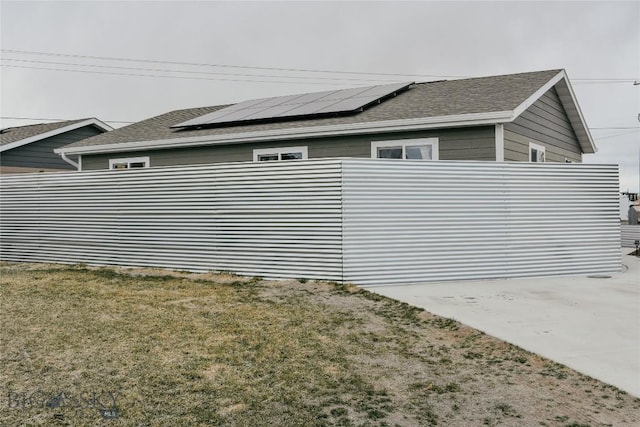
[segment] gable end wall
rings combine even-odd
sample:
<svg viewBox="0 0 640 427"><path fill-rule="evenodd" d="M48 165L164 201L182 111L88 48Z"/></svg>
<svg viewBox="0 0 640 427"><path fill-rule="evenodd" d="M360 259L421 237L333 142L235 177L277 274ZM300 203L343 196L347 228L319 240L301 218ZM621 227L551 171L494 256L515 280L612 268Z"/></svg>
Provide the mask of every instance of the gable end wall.
<svg viewBox="0 0 640 427"><path fill-rule="evenodd" d="M555 88L552 88L511 123L504 124L504 161L529 161L529 142L545 146L546 162L563 162L567 159L573 162L582 162L582 152L579 143Z"/></svg>
<svg viewBox="0 0 640 427"><path fill-rule="evenodd" d="M53 152L53 150L80 140L85 139L103 133L94 126L84 126L84 127L67 132L27 144L4 152L0 154L0 166L11 172L11 168L30 168L23 170L27 171L50 170L76 170L73 166L66 162L58 155Z"/></svg>

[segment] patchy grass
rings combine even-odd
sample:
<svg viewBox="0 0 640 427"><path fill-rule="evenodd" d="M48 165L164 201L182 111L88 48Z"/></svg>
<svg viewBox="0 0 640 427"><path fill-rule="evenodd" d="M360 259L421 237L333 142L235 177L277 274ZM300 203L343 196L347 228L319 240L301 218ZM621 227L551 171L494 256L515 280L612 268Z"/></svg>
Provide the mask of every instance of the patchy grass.
<svg viewBox="0 0 640 427"><path fill-rule="evenodd" d="M640 401L621 391L460 324L352 286L303 279L271 282L224 273L196 274L145 269L131 270L52 265L3 263L0 270L0 346L0 425L92 425L135 426L214 425L237 426L267 425L298 426L428 426L513 425L568 426L633 425L639 422Z"/></svg>

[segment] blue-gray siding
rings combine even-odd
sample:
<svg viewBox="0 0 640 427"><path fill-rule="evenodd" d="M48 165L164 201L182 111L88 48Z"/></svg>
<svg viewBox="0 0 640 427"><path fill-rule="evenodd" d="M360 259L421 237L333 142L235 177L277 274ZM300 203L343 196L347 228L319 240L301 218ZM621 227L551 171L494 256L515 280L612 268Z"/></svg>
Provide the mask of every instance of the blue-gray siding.
<svg viewBox="0 0 640 427"><path fill-rule="evenodd" d="M53 150L80 140L104 133L93 126L86 126L68 132L47 138L8 150L0 154L0 166L7 167L54 169L74 170L75 168L63 160Z"/></svg>
<svg viewBox="0 0 640 427"><path fill-rule="evenodd" d="M505 161L529 161L529 141L546 147L546 161L553 162L562 162L566 159L575 162L582 162L581 149L579 143L556 91L553 87L511 123L505 124L504 129Z"/></svg>
<svg viewBox="0 0 640 427"><path fill-rule="evenodd" d="M178 149L124 152L118 153L82 156L82 170L95 170L108 168L110 158L150 156L151 167L162 166L253 161L253 149L294 146L307 146L309 159L339 157L371 158L371 141L399 139L424 138L438 137L439 141L439 160L495 160L495 131L493 126L483 126L454 129L445 129L415 132L320 138L214 146L190 147Z"/></svg>

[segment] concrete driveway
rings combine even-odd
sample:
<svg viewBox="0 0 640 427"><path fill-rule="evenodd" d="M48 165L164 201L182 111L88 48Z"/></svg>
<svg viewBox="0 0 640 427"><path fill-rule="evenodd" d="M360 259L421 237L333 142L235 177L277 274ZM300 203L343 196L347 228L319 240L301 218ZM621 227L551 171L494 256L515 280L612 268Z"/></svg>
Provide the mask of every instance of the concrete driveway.
<svg viewBox="0 0 640 427"><path fill-rule="evenodd" d="M623 271L609 278L596 278L581 276L527 279L491 280L437 283L400 286L396 285L367 287L370 291L423 308L432 313L456 320L496 337L543 356L640 397L640 259L626 254L632 251L625 248L622 253Z"/></svg>

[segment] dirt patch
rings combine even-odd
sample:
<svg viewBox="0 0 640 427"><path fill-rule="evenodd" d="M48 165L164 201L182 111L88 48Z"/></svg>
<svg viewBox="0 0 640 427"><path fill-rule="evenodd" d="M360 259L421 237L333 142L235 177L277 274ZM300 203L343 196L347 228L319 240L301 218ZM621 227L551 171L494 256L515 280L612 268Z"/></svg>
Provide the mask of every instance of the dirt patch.
<svg viewBox="0 0 640 427"><path fill-rule="evenodd" d="M354 287L319 281L267 281L230 275L200 274L152 269L113 269L55 265L3 263L0 270L0 381L4 404L0 408L0 425L94 425L100 423L106 409L118 410L112 425L186 425L425 426L522 426L635 425L640 423L640 401L613 387L455 322Z"/></svg>

